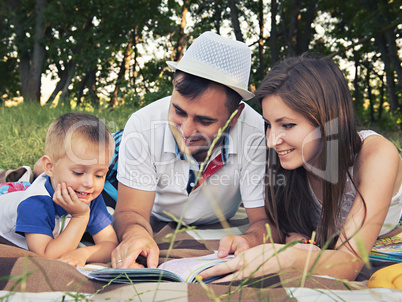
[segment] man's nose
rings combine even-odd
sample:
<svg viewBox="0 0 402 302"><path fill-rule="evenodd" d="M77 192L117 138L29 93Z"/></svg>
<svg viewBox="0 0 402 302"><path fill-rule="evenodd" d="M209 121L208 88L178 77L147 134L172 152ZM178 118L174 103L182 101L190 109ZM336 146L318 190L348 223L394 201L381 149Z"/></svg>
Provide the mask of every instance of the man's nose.
<svg viewBox="0 0 402 302"><path fill-rule="evenodd" d="M183 137L186 138L190 137L196 133L196 127L194 122L191 118L187 118L181 125L181 127L180 127Z"/></svg>

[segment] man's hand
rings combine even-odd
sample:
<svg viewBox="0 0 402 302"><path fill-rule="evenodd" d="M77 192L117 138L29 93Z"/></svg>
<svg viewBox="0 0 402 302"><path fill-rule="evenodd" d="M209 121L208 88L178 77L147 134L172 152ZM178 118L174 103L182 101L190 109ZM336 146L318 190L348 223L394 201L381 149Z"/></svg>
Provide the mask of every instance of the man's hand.
<svg viewBox="0 0 402 302"><path fill-rule="evenodd" d="M226 257L230 253L234 253L235 256L246 250L258 245L264 243L264 238L266 238L267 230L266 226L268 222L264 207L260 207L256 208L251 208L246 210L250 225L246 232L242 235L228 235L223 237L220 241L218 253L218 257ZM274 235L274 238L276 235L276 231Z"/></svg>
<svg viewBox="0 0 402 302"><path fill-rule="evenodd" d="M118 188L118 195L117 199L113 225L121 242L112 253L112 268L133 268L144 267L136 259L141 255L147 259L146 265L150 268L157 268L159 257L159 249L152 236L153 231L149 221L155 198L156 191L145 191L131 188L119 183Z"/></svg>
<svg viewBox="0 0 402 302"><path fill-rule="evenodd" d="M156 268L158 264L159 256L159 249L156 243L150 235L143 229L138 229L138 231L133 230L132 236L124 236L126 237L116 248L112 253L112 258L111 260L113 268L140 268L144 266L136 261L139 255L144 256L147 260L147 268Z"/></svg>
<svg viewBox="0 0 402 302"><path fill-rule="evenodd" d="M220 241L218 252L217 256L221 258L225 257L231 253L234 253L235 256L244 251L250 248L250 246L247 240L244 236L234 235L227 235L223 237L222 237Z"/></svg>

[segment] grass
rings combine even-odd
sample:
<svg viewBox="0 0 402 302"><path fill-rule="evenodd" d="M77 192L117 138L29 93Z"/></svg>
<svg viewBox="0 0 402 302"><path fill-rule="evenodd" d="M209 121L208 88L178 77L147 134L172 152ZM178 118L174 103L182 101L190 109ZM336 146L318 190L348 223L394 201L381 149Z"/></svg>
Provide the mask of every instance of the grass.
<svg viewBox="0 0 402 302"><path fill-rule="evenodd" d="M68 106L59 106L52 108L34 103L24 103L11 107L0 107L0 169L17 168L24 165L32 167L38 158L43 154L45 138L48 126L59 116L65 113L73 111L79 111L93 114L102 119L112 132L123 128L128 118L139 107L122 106L116 109L101 108L97 109L89 108L76 108L72 109ZM398 149L400 154L402 154L402 138L401 131L397 129L384 131L377 125L370 124L366 128L375 130L389 139L395 144Z"/></svg>

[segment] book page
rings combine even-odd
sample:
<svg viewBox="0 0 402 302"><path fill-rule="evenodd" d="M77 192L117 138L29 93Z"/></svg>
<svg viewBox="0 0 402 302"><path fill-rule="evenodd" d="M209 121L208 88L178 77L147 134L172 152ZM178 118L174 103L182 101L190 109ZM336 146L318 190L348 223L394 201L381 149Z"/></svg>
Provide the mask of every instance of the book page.
<svg viewBox="0 0 402 302"><path fill-rule="evenodd" d="M174 273L182 278L185 282L190 283L195 282L195 278L198 274L204 270L220 263L226 262L235 256L230 256L223 258L218 258L216 251L214 254L204 256L178 259L170 260L157 267ZM208 279L203 281L206 283L213 281ZM220 278L218 277L213 280Z"/></svg>
<svg viewBox="0 0 402 302"><path fill-rule="evenodd" d="M393 261L402 262L402 233L397 234L397 235L390 237L377 240L371 251L369 256L371 260Z"/></svg>
<svg viewBox="0 0 402 302"><path fill-rule="evenodd" d="M156 282L160 281L181 282L188 282L186 283L196 282L195 277L202 271L217 264L225 262L234 257L235 256L229 256L225 258L217 258L217 251L213 254L199 257L185 258L170 260L162 264L157 268L143 268L121 269L106 268L103 266L89 264L84 267L77 267L77 270L90 279L107 282L111 281L115 283ZM202 281L206 283L212 282L214 280L219 279L219 276Z"/></svg>

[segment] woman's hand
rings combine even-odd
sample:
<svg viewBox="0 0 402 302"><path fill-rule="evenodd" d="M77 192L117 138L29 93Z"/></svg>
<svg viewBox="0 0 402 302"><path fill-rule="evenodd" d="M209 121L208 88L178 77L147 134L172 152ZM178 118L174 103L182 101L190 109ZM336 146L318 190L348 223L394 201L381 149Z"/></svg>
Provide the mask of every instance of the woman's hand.
<svg viewBox="0 0 402 302"><path fill-rule="evenodd" d="M286 237L286 243L289 243L293 241L299 241L306 237L305 236L301 234L295 233L289 233L289 236Z"/></svg>
<svg viewBox="0 0 402 302"><path fill-rule="evenodd" d="M305 236L302 235L297 233L290 233L289 236L286 237L286 244L297 241L297 243L293 246L296 248L309 251L311 248L311 251L319 251L322 249L316 245L307 244L299 242L304 239L305 239Z"/></svg>
<svg viewBox="0 0 402 302"><path fill-rule="evenodd" d="M224 277L215 282L227 282L244 279L251 276L256 277L262 276L268 274L277 273L283 269L288 268L291 264L289 252L292 248L291 247L281 250L286 245L269 243L254 247L243 252L234 258L224 263L219 264L200 273L200 275L204 280L214 276L224 276Z"/></svg>

